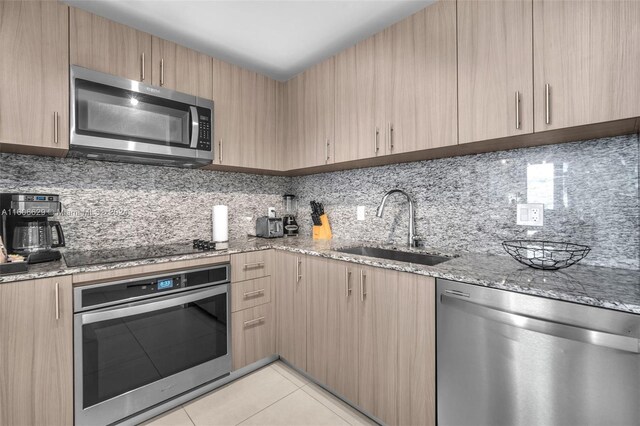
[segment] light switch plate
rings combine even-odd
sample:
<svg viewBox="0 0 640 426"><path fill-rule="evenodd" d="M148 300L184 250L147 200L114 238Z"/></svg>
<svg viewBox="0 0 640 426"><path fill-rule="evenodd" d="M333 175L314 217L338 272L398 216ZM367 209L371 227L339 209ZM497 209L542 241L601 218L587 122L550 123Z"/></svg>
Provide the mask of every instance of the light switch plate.
<svg viewBox="0 0 640 426"><path fill-rule="evenodd" d="M543 226L544 218L544 204L532 203L528 204L517 204L517 225L532 226Z"/></svg>
<svg viewBox="0 0 640 426"><path fill-rule="evenodd" d="M365 206L357 206L357 220L361 221L364 220L365 220Z"/></svg>

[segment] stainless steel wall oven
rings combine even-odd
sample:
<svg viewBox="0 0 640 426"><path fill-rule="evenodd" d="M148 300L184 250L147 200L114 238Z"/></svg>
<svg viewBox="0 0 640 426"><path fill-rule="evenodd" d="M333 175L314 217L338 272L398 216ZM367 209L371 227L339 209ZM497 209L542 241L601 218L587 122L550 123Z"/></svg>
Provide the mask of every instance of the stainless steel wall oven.
<svg viewBox="0 0 640 426"><path fill-rule="evenodd" d="M75 424L110 424L206 383L229 374L231 370L229 263L211 267L79 287L74 289L74 328Z"/></svg>

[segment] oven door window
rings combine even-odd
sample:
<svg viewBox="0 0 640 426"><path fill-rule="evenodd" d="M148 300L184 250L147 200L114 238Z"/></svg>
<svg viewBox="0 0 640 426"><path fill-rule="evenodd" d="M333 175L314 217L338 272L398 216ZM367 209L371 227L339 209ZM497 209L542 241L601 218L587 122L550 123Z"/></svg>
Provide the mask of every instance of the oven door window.
<svg viewBox="0 0 640 426"><path fill-rule="evenodd" d="M227 354L227 292L192 302L139 314L82 325L83 401L83 409L117 396Z"/></svg>
<svg viewBox="0 0 640 426"><path fill-rule="evenodd" d="M189 105L178 102L80 79L76 79L76 100L75 104L76 114L76 133L84 135L149 143L169 146L188 147L190 143L191 121Z"/></svg>

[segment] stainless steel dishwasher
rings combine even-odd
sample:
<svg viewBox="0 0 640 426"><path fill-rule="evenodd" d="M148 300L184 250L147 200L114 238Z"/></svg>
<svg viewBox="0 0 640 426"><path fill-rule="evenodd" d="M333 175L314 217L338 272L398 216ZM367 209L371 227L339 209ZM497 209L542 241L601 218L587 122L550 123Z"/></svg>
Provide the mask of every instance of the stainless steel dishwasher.
<svg viewBox="0 0 640 426"><path fill-rule="evenodd" d="M640 315L620 312L444 280L437 280L437 416L439 425L640 425Z"/></svg>

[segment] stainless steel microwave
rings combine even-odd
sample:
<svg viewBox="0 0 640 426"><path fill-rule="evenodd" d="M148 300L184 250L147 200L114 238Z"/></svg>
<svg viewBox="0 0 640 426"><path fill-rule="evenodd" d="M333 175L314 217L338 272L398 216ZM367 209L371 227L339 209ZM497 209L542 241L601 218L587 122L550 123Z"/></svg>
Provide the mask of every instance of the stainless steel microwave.
<svg viewBox="0 0 640 426"><path fill-rule="evenodd" d="M130 162L194 168L211 163L213 158L213 101L76 66L70 66L70 156L83 157L100 160Z"/></svg>

